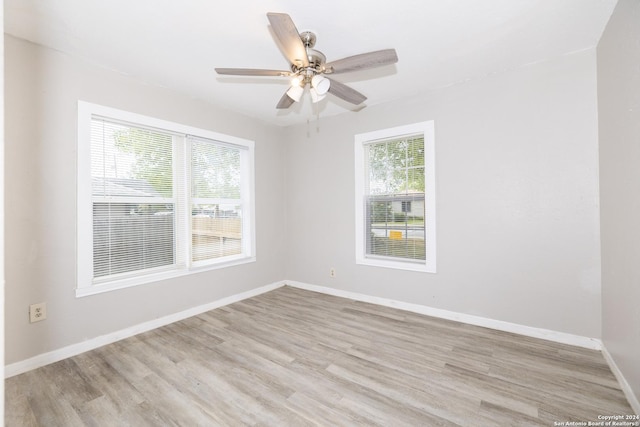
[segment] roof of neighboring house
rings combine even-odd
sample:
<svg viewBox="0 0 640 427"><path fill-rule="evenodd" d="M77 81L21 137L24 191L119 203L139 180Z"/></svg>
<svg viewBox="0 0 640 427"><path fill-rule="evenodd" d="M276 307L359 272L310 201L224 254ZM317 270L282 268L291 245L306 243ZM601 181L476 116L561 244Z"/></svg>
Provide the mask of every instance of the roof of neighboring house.
<svg viewBox="0 0 640 427"><path fill-rule="evenodd" d="M92 180L93 196L114 196L137 197L163 197L151 184L144 180L129 178L103 178L93 177Z"/></svg>

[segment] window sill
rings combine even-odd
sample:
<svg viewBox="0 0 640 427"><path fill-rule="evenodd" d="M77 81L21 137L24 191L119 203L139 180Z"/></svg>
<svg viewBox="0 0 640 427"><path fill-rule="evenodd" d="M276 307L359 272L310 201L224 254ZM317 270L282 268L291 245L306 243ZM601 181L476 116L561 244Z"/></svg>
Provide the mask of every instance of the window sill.
<svg viewBox="0 0 640 427"><path fill-rule="evenodd" d="M436 273L435 267L430 266L427 264L398 261L390 259L372 258L356 258L356 264L377 267L421 272L430 273Z"/></svg>
<svg viewBox="0 0 640 427"><path fill-rule="evenodd" d="M239 265L255 262L257 257L247 257L237 258L214 264L203 266L193 267L189 269L176 269L143 276L110 281L108 282L81 287L77 287L75 293L77 298L118 290L175 278L186 276L193 274L229 267Z"/></svg>

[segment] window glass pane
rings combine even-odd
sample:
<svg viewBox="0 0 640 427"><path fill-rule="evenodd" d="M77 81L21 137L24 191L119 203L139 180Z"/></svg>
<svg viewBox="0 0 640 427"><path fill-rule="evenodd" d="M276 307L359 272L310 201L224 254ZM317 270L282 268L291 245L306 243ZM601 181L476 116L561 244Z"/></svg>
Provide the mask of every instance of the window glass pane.
<svg viewBox="0 0 640 427"><path fill-rule="evenodd" d="M212 141L193 140L192 147L192 196L198 198L236 199L240 199L241 176L240 157L240 149L217 144Z"/></svg>
<svg viewBox="0 0 640 427"><path fill-rule="evenodd" d="M366 147L369 159L368 170L367 190L369 194L393 194L406 190L406 181L405 170L400 164L404 160L400 158L399 150L403 149L397 144L389 144L385 142L383 143L371 144Z"/></svg>
<svg viewBox="0 0 640 427"><path fill-rule="evenodd" d="M174 205L160 204L149 204L97 202L93 204L93 249L94 277L100 277L165 266L173 265L175 261L174 228Z"/></svg>
<svg viewBox="0 0 640 427"><path fill-rule="evenodd" d="M406 167L407 144L406 140L397 140L395 141L390 141L386 142L387 148L387 156L388 162L387 167L395 170L399 169L401 170Z"/></svg>
<svg viewBox="0 0 640 427"><path fill-rule="evenodd" d="M421 260L425 260L425 229L424 192L425 188L424 153L424 138L420 135L366 144L365 150L367 182L365 186L367 207L366 211L367 255Z"/></svg>
<svg viewBox="0 0 640 427"><path fill-rule="evenodd" d="M240 254L242 253L242 213L240 205L224 204L194 204L192 211L192 261L199 261Z"/></svg>
<svg viewBox="0 0 640 427"><path fill-rule="evenodd" d="M93 274L95 278L168 266L175 264L174 219L174 205L160 202L164 198L173 198L173 138L171 134L134 127L94 117L91 123L91 163L93 206ZM132 202L122 202L123 197Z"/></svg>
<svg viewBox="0 0 640 427"><path fill-rule="evenodd" d="M424 166L424 137L412 137L369 144L365 146L366 157L368 161L366 168L367 177L365 190L367 194L396 194L415 191L424 192L424 169L416 170L412 169Z"/></svg>
<svg viewBox="0 0 640 427"><path fill-rule="evenodd" d="M371 198L368 202L368 212L369 216L367 254L375 256L395 257L419 260L426 260L425 245L424 199L412 200L388 198L385 202Z"/></svg>
<svg viewBox="0 0 640 427"><path fill-rule="evenodd" d="M417 137L415 138L411 138L408 140L407 151L407 155L408 159L407 166L424 166L424 137Z"/></svg>
<svg viewBox="0 0 640 427"><path fill-rule="evenodd" d="M425 174L424 167L415 167L407 170L407 193L424 193L425 187L425 179L424 181Z"/></svg>
<svg viewBox="0 0 640 427"><path fill-rule="evenodd" d="M157 197L172 197L173 191L172 135L146 129L138 128L110 122L100 119L93 119L91 133L91 164L93 196Z"/></svg>
<svg viewBox="0 0 640 427"><path fill-rule="evenodd" d="M387 157L387 151L386 144L369 144L366 146L368 153L368 159L369 165L379 165L384 163Z"/></svg>
<svg viewBox="0 0 640 427"><path fill-rule="evenodd" d="M373 199L369 202L370 214L370 219L373 226L378 225L385 225L389 222L393 222L393 217L392 212L391 203L387 201L377 201Z"/></svg>
<svg viewBox="0 0 640 427"><path fill-rule="evenodd" d="M425 229L425 205L424 200L413 200L415 201L408 202L409 206L406 212L407 218L407 225L411 228L416 228ZM413 237L417 236L414 232Z"/></svg>

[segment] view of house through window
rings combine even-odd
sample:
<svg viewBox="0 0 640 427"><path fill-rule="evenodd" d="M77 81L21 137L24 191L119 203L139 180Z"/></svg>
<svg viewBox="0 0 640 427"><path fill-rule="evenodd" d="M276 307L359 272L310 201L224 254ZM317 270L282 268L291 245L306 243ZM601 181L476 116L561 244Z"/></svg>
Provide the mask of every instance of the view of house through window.
<svg viewBox="0 0 640 427"><path fill-rule="evenodd" d="M356 262L362 264L430 272L435 272L435 188L433 122L424 122L356 135L355 141L356 177Z"/></svg>
<svg viewBox="0 0 640 427"><path fill-rule="evenodd" d="M191 269L251 257L253 252L251 210L252 144L236 144L177 131L165 123L168 128L156 127L85 112L81 119L88 119L87 146L79 144L79 192L78 196L79 288L168 272L185 272ZM79 134L83 133L84 126L79 126ZM85 203L90 204L90 210L85 210ZM90 185L83 184L90 178Z"/></svg>
<svg viewBox="0 0 640 427"><path fill-rule="evenodd" d="M95 278L135 271L173 265L176 261L174 216L176 203L173 188L173 146L172 135L155 131L123 125L96 118L91 122L91 163L93 210L93 268Z"/></svg>
<svg viewBox="0 0 640 427"><path fill-rule="evenodd" d="M366 187L366 255L385 256L420 260L424 260L426 255L425 249L424 168L424 138L421 134L404 137L365 145L365 152L367 176Z"/></svg>

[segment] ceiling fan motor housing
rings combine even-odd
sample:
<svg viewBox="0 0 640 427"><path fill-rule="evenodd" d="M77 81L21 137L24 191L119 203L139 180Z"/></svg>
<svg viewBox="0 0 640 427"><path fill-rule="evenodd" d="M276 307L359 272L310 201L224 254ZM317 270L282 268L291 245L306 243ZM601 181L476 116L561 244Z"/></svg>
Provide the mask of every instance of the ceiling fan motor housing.
<svg viewBox="0 0 640 427"><path fill-rule="evenodd" d="M313 48L315 46L316 40L316 36L313 32L307 31L303 31L305 32L300 33L300 37L305 47L309 48Z"/></svg>
<svg viewBox="0 0 640 427"><path fill-rule="evenodd" d="M304 45L309 65L308 67L300 67L292 63L292 72L297 75L303 77L302 85L308 84L315 75L324 73L326 70L324 66L326 62L326 56L321 52L313 48L316 41L316 34L306 31L299 34Z"/></svg>

